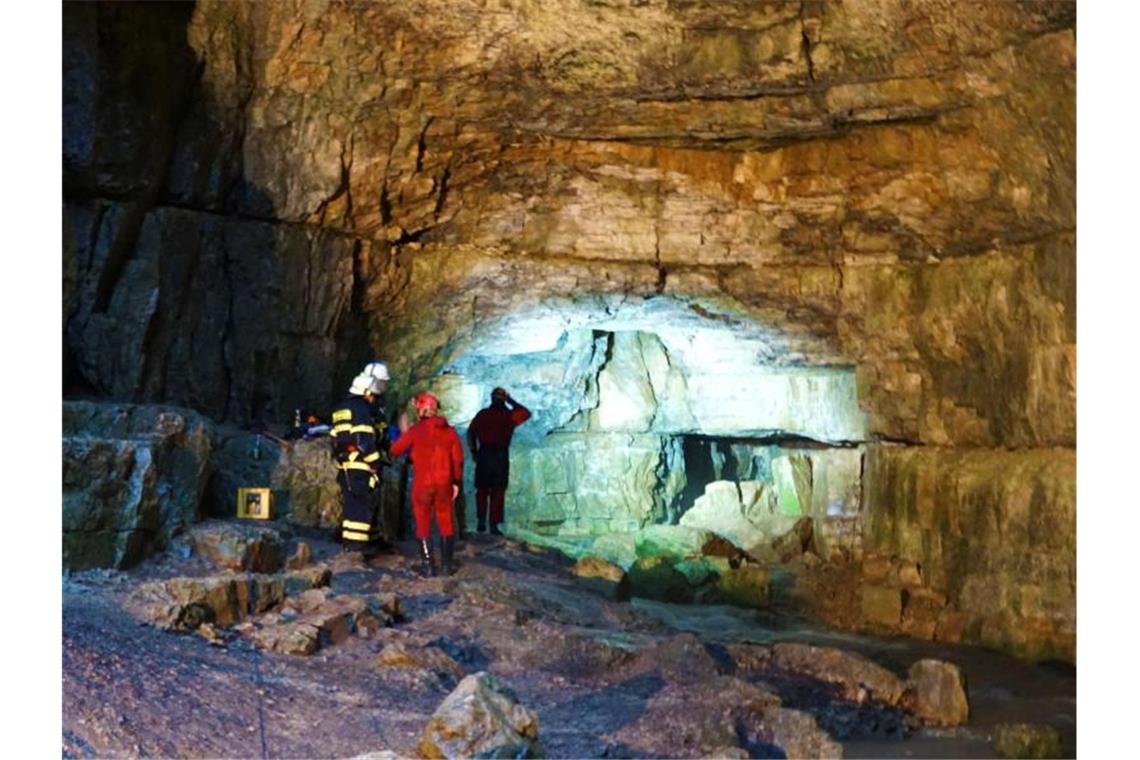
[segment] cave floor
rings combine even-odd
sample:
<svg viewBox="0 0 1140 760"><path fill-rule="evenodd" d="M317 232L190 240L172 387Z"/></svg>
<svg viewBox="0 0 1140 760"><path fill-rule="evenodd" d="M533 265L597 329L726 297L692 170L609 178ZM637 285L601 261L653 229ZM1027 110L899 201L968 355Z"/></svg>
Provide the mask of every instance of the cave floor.
<svg viewBox="0 0 1140 760"><path fill-rule="evenodd" d="M538 713L543 750L550 757L661 756L661 746L676 746L676 756L700 755L680 737L668 738L673 726L645 721L647 703L679 674L709 684L726 675L755 680L733 658L744 648L784 641L830 646L863 654L900 675L917 659L934 656L958 664L966 672L971 710L969 723L954 729L920 728L897 711L848 703L808 682L754 681L782 696L785 706L810 712L850 757L993 757L988 735L996 724L1017 721L1047 723L1060 730L1068 756L1075 752L1076 669L1032 664L981 649L839 633L786 615L715 606L679 606L636 599L631 603L615 602L575 581L569 560L554 552L536 552L508 540L476 536L460 543L461 572L451 578L418 578L410 542L366 565L348 565L333 575L331 590L349 595L393 591L401 598L404 620L365 639L356 635L307 657L261 652L236 635L220 647L197 635L169 633L139 622L123 606L143 579L204 572L195 560L159 557L130 572L92 571L66 577L63 592L63 753L65 757L347 757L386 750L413 757L424 725L456 682L451 676L375 665L376 653L393 641L443 649L469 673L487 669L513 690L523 705ZM683 662L652 662L634 653L684 632L697 634L711 657ZM317 561L334 557L340 548L330 541L308 538Z"/></svg>

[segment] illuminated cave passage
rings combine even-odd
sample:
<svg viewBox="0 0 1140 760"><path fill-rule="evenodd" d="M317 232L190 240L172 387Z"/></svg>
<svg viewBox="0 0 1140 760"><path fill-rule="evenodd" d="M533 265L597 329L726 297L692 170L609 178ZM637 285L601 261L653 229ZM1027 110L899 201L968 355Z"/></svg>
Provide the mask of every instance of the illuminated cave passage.
<svg viewBox="0 0 1140 760"><path fill-rule="evenodd" d="M448 415L461 433L496 385L506 385L535 415L515 433L507 515L508 526L544 535L572 538L631 532L650 524L686 522L701 527L724 516L702 516L695 504L734 498L739 502L739 525L723 527L749 547L786 531L799 517L812 516L824 528L820 535L844 535L859 511L860 443L866 436L866 422L856 396L854 368L789 363L773 352L774 331L743 319L720 319L696 311L679 299L655 298L551 310L548 306L510 315L472 337L470 346L446 366L436 383Z"/></svg>
<svg viewBox="0 0 1140 760"><path fill-rule="evenodd" d="M1073 2L941 3L486 0L263 3L199 0L192 3L64 3L62 32L63 750L67 756L521 756L520 747L420 748L456 681L490 673L537 714L543 757L781 756L994 756L988 738L999 721L1046 723L1075 747L1075 675L1006 658L1076 662L1076 14ZM385 545L374 559L343 549L346 498L328 437L294 430L298 409L331 416L363 365L389 362L388 421L419 391L436 390L459 434L500 384L535 412L515 438L504 537L476 534L469 462L454 577L431 577L411 532L407 459L379 471L374 523ZM908 710L920 704L915 686L953 713L908 744L912 715L891 717L872 704L891 693ZM769 696L800 665L850 677ZM960 678L919 664L933 655L962 665L970 701L944 698ZM269 520L238 519L245 487L269 491Z"/></svg>

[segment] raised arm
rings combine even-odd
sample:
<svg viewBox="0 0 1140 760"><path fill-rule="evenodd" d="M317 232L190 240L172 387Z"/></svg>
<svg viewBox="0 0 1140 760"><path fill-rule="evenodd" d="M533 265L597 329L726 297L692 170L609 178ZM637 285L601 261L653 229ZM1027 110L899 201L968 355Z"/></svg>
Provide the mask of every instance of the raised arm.
<svg viewBox="0 0 1140 760"><path fill-rule="evenodd" d="M392 457L398 457L404 454L411 448L417 430L414 427L402 433L392 444L390 451Z"/></svg>
<svg viewBox="0 0 1140 760"><path fill-rule="evenodd" d="M512 425L516 427L520 425L531 417L531 413L529 409L517 401L512 397L508 396L507 400L512 406L510 412Z"/></svg>

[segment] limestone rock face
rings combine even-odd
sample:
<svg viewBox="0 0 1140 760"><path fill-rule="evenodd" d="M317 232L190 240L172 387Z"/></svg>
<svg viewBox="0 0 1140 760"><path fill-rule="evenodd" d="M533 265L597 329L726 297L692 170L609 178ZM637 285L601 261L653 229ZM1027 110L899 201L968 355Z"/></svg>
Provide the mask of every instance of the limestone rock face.
<svg viewBox="0 0 1140 760"><path fill-rule="evenodd" d="M63 403L63 567L76 570L97 567L126 567L169 545L172 536L196 522L210 469L212 424L197 413L179 408L74 401Z"/></svg>
<svg viewBox="0 0 1140 760"><path fill-rule="evenodd" d="M1075 436L1075 11L1072 2L989 3L965 15L953 3L782 3L516 1L491 7L481 0L398 0L382 3L237 3L203 0L190 6L67 4L64 9L64 380L67 390L185 405L225 423L284 423L296 407L330 407L363 361L381 355L392 364L394 401L436 387L460 433L493 386L505 383L537 413L517 435L507 518L536 533L586 537L678 521L710 481L771 481L779 514L812 518L820 557L892 552L922 565L926 584L950 598L983 643L1034 656L1069 656L1073 638L1071 492ZM696 478L685 459L687 438L809 439L833 449L766 459L768 472ZM336 522L334 491L314 446L291 490L289 513L306 526ZM103 545L83 562L114 563L142 552L129 520L106 516L67 533L101 533ZM1009 546L960 539L1028 511L1045 551L1029 556L1018 533ZM866 467L848 453L874 439L900 443ZM909 472L920 472L924 506L907 512ZM1015 464L966 483L950 473L985 469L985 459ZM143 472L125 450L97 455L122 471ZM211 501L231 501L229 481Z"/></svg>
<svg viewBox="0 0 1140 760"><path fill-rule="evenodd" d="M910 559L921 565L923 582L942 593L964 618L964 639L1033 657L1075 660L1076 507L1075 456L1071 449L1016 451L919 451L903 447L873 447L868 457L869 502L866 506L864 542L869 550Z"/></svg>
<svg viewBox="0 0 1140 760"><path fill-rule="evenodd" d="M673 470L683 474L683 464L674 468L679 453L673 441L662 436L613 433L587 435L575 433L550 436L541 447L511 446L511 480L507 495L508 503L529 506L524 516L507 513L508 521L518 521L535 532L582 535L635 530L651 523L663 520L677 496L678 484L662 476Z"/></svg>
<svg viewBox="0 0 1140 760"><path fill-rule="evenodd" d="M507 314L550 297L592 293L675 297L715 315L732 303L761 328L750 333L767 358L852 367L871 430L899 439L959 445L1073 445L1075 15L1067 2L992 6L965 20L948 5L834 3L807 9L703 3L600 7L532 0L490 13L477 1L403 0L381 6L254 6L207 1L187 10L76 8L65 13L65 189L72 277L65 299L75 371L98 389L182 402L229 420L281 417L299 400L331 402L350 372L342 363L367 328L404 377L427 377ZM605 388L644 398L645 388L615 378ZM721 324L725 334L748 337L748 324ZM372 40L400 40L376 53ZM131 87L139 71L151 86Z"/></svg>
<svg viewBox="0 0 1140 760"><path fill-rule="evenodd" d="M481 672L465 677L442 703L426 726L418 748L422 756L429 758L488 757L539 757L537 716L518 702L512 692L487 673Z"/></svg>

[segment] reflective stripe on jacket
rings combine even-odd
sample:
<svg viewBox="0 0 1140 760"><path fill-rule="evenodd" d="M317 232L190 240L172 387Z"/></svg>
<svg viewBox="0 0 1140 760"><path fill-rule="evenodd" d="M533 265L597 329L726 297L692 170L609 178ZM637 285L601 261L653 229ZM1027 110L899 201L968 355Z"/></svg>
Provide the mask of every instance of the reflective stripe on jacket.
<svg viewBox="0 0 1140 760"><path fill-rule="evenodd" d="M377 437L377 428L369 403L361 396L350 396L332 412L332 425L330 432L339 469L348 470L374 471L381 463L383 455L383 440Z"/></svg>

